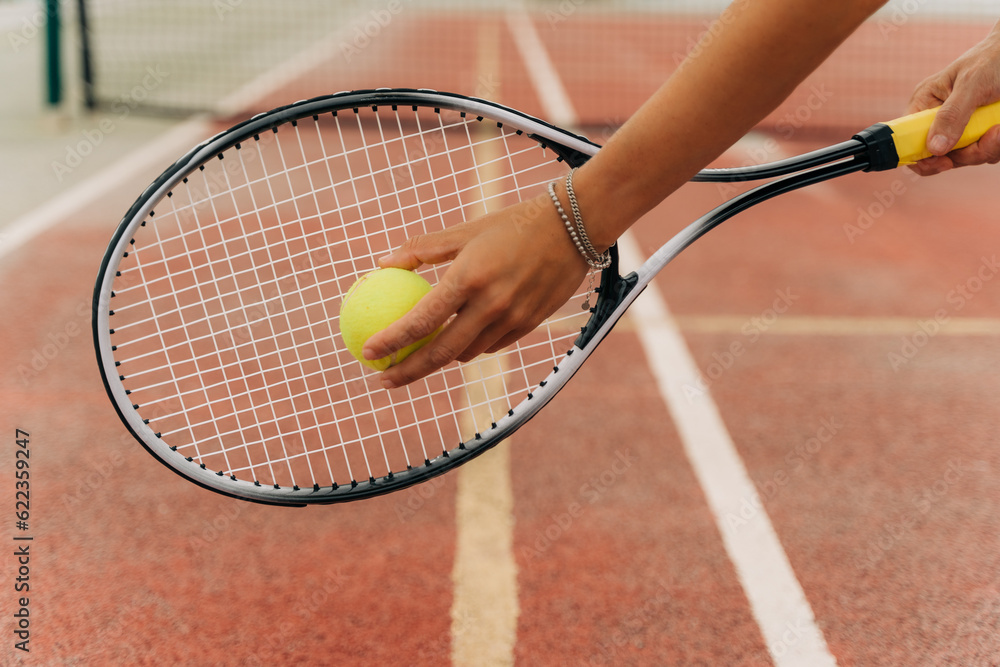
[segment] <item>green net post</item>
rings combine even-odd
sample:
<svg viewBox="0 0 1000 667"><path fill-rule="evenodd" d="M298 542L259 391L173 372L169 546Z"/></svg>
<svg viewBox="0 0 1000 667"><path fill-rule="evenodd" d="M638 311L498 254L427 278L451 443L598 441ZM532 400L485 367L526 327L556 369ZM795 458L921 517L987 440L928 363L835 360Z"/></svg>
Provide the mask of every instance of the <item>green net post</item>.
<svg viewBox="0 0 1000 667"><path fill-rule="evenodd" d="M46 24L46 67L47 89L47 102L50 107L58 106L62 101L62 78L60 32L61 32L59 0L44 0Z"/></svg>
<svg viewBox="0 0 1000 667"><path fill-rule="evenodd" d="M77 7L77 14L80 33L79 38L82 81L83 85L83 97L86 108L92 110L96 108L96 98L94 88L94 80L93 65L90 46L90 37L87 7L87 0L78 0Z"/></svg>

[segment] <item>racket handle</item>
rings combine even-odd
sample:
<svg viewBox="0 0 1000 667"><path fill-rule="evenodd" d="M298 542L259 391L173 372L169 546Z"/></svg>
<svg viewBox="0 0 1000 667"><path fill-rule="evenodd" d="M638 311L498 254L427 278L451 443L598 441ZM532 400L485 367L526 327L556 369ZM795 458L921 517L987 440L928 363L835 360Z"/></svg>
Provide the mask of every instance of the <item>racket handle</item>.
<svg viewBox="0 0 1000 667"><path fill-rule="evenodd" d="M925 147L929 130L939 108L932 108L883 123L892 130L892 138L898 157L898 165L912 164L933 154ZM978 108L973 114L955 148L963 148L977 141L992 127L1000 124L1000 101Z"/></svg>

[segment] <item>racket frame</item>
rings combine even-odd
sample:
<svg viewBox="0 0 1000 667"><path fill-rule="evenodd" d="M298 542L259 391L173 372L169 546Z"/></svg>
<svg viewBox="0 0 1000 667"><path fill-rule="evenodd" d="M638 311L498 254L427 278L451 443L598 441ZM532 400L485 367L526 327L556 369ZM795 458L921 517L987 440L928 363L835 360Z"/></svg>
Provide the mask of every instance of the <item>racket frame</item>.
<svg viewBox="0 0 1000 667"><path fill-rule="evenodd" d="M93 336L103 384L122 422L147 451L170 469L202 487L229 496L260 503L287 506L331 503L349 499L370 497L427 480L483 452L511 434L537 412L579 368L583 355L570 353L550 374L551 381L546 381L484 433L418 466L377 479L356 480L333 487L292 488L268 486L255 481L236 479L179 455L163 442L131 400L114 357L111 299L113 284L136 231L148 218L156 205L184 179L225 150L295 120L353 108L414 105L447 109L514 127L554 153L571 167L581 165L600 148L582 137L502 105L456 94L416 89L377 89L345 92L305 100L259 114L206 140L181 157L143 191L121 220L102 261L93 298ZM617 267L617 249L612 252ZM598 308L603 300L598 296Z"/></svg>

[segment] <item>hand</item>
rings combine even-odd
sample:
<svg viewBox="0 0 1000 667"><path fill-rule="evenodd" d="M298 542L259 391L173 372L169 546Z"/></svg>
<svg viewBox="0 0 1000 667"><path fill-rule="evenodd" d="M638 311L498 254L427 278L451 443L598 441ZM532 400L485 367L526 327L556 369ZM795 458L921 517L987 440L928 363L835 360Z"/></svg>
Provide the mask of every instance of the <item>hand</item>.
<svg viewBox="0 0 1000 667"><path fill-rule="evenodd" d="M411 268L453 260L435 287L406 316L369 339L362 350L367 359L379 359L444 327L434 340L382 374L382 384L387 388L399 387L426 376L454 360L469 361L481 353L499 350L531 331L570 298L585 278L588 266L575 249L547 193L489 215L436 233L411 237L399 248L380 260L381 267Z"/></svg>
<svg viewBox="0 0 1000 667"><path fill-rule="evenodd" d="M989 36L971 49L944 70L926 79L918 85L911 98L909 109L911 113L934 107L941 106L928 134L928 149L935 155L910 166L917 174L930 175L946 171L955 167L998 162L1000 158L1000 126L994 127L981 137L979 141L959 150L952 150L960 137L974 110L978 107L1000 99L1000 22Z"/></svg>

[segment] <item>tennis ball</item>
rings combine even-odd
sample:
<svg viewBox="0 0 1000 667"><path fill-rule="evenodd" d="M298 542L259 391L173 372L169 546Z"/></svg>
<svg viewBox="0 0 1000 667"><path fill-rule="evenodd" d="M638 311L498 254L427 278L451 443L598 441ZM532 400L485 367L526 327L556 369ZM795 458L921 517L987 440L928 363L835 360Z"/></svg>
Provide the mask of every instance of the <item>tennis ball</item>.
<svg viewBox="0 0 1000 667"><path fill-rule="evenodd" d="M386 357L375 360L368 360L363 357L362 349L366 341L374 334L384 329L407 313L431 289L431 285L422 277L411 271L397 268L384 268L367 273L357 280L344 296L340 309L340 332L346 347L353 356L367 366L381 372L390 366L400 362L412 353L432 340L436 332Z"/></svg>

